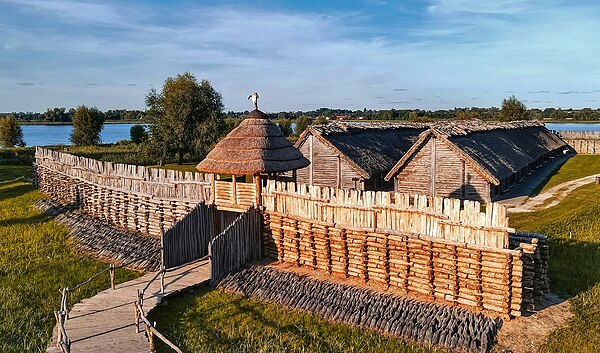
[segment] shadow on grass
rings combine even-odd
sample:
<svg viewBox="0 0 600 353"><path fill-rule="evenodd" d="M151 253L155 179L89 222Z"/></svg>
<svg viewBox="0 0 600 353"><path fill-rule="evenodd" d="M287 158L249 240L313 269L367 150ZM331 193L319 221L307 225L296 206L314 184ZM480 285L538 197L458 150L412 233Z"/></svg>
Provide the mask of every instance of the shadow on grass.
<svg viewBox="0 0 600 353"><path fill-rule="evenodd" d="M27 193L33 191L33 186L28 183L20 183L15 185L7 187L0 189L0 201L18 197L22 196Z"/></svg>
<svg viewBox="0 0 600 353"><path fill-rule="evenodd" d="M526 196L532 197L537 196L549 181L553 177L558 174L564 164L570 159L576 155L577 154L569 154L561 163L557 165L551 173L529 193L530 194Z"/></svg>
<svg viewBox="0 0 600 353"><path fill-rule="evenodd" d="M48 216L47 216L43 214L37 214L39 215L35 215L24 218L12 218L8 219L0 220L0 227L4 226L23 225L33 225L44 222L48 220Z"/></svg>
<svg viewBox="0 0 600 353"><path fill-rule="evenodd" d="M600 244L591 242L587 242L568 239L553 239L549 239L550 255L549 270L550 282L552 290L562 295L573 296L586 291L600 283Z"/></svg>

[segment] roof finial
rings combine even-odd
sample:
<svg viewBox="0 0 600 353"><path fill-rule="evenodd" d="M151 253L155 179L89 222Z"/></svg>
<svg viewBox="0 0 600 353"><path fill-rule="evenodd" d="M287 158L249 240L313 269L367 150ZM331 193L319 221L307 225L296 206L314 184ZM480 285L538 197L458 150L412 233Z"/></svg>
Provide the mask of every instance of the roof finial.
<svg viewBox="0 0 600 353"><path fill-rule="evenodd" d="M252 99L252 103L253 103L255 111L256 110L258 110L258 104L259 94L256 92L255 92L248 96L248 100Z"/></svg>

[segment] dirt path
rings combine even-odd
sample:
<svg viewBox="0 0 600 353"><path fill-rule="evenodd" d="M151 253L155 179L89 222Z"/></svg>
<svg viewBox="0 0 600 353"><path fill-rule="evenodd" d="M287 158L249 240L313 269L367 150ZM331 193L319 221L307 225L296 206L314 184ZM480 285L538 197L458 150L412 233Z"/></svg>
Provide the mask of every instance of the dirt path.
<svg viewBox="0 0 600 353"><path fill-rule="evenodd" d="M528 198L524 204L507 209L508 212L530 212L548 208L556 205L568 195L573 190L584 185L594 182L596 176L600 176L600 174L597 174L573 180L557 185L533 197Z"/></svg>
<svg viewBox="0 0 600 353"><path fill-rule="evenodd" d="M566 325L568 321L573 315L570 309L570 302L561 298L552 293L545 296L542 303L542 307L539 311L532 315L524 317L520 317L504 323L497 337L497 343L491 352L498 353L511 352L515 353L538 352L551 332Z"/></svg>

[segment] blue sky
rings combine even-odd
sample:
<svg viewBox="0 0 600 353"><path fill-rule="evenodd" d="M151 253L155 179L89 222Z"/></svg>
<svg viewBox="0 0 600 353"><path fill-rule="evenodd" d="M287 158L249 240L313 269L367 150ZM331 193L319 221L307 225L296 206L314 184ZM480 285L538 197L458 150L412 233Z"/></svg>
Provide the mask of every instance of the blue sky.
<svg viewBox="0 0 600 353"><path fill-rule="evenodd" d="M315 109L321 107L356 109L440 109L469 106L499 106L503 98L514 94L529 107L600 107L600 5L593 1L531 1L509 0L482 1L458 0L402 1L363 0L359 1L171 1L0 0L0 111L44 111L48 107L87 105L103 109L144 109L144 97L151 88L160 88L167 77L189 71L199 79L207 79L222 94L226 110L252 109L246 97L255 90L261 94L260 106L263 111L290 111Z"/></svg>

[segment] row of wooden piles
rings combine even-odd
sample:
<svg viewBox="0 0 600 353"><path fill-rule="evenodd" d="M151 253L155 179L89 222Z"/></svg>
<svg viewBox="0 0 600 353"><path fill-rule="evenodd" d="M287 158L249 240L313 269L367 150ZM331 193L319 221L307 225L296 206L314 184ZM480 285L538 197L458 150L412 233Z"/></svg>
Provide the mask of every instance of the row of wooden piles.
<svg viewBox="0 0 600 353"><path fill-rule="evenodd" d="M560 131L558 133L561 138L574 149L577 153L584 154L600 154L600 132L596 131Z"/></svg>
<svg viewBox="0 0 600 353"><path fill-rule="evenodd" d="M491 203L483 205L476 201L463 200L386 192L379 192L351 190L269 181L263 190L263 204L267 210L284 214L297 215L324 222L353 227L384 229L419 234L477 245L508 249L508 234L512 229L508 227L508 220L505 207L497 203Z"/></svg>
<svg viewBox="0 0 600 353"><path fill-rule="evenodd" d="M521 315L523 311L533 309L534 295L542 293L546 289L537 282L548 277L539 271L548 266L541 264L535 256L536 251L532 245L523 243L523 247L514 250L490 248L414 234L343 226L275 212L265 211L265 230L263 237L264 255L298 266L305 266L343 278L356 278L365 282L379 283L404 294L442 303L490 313L506 319Z"/></svg>

